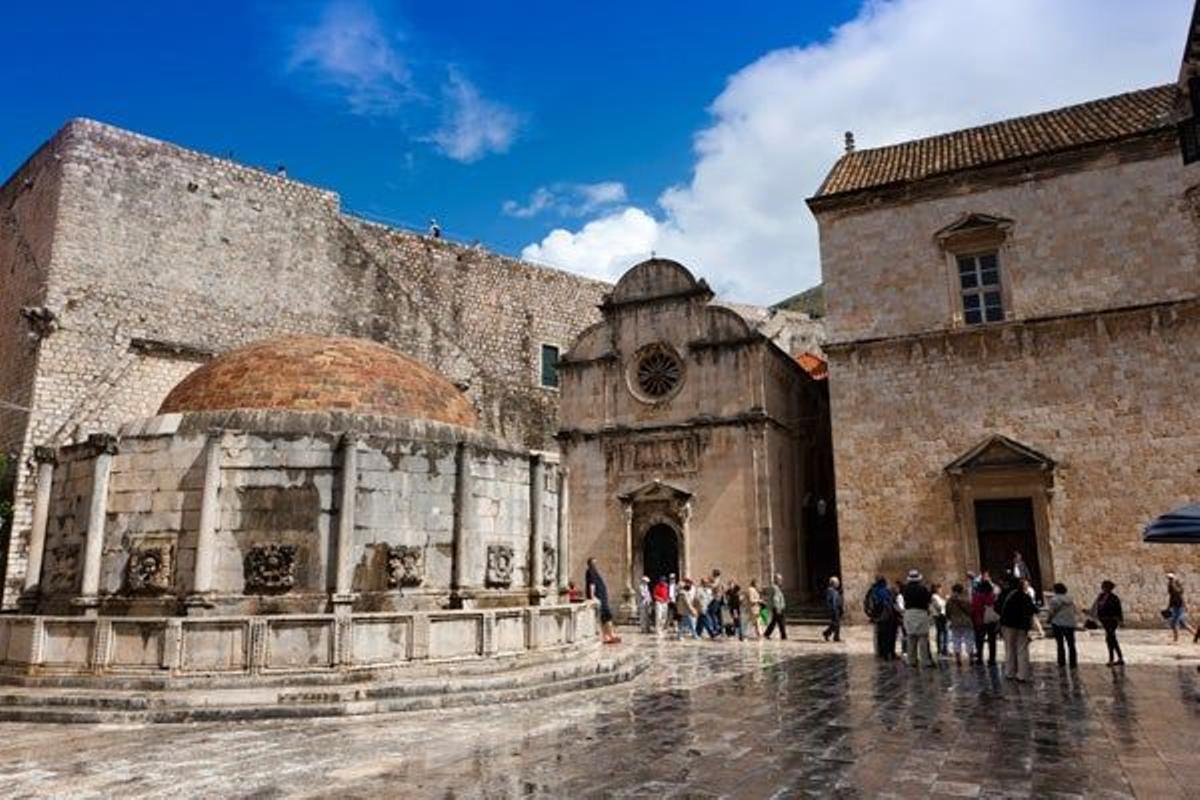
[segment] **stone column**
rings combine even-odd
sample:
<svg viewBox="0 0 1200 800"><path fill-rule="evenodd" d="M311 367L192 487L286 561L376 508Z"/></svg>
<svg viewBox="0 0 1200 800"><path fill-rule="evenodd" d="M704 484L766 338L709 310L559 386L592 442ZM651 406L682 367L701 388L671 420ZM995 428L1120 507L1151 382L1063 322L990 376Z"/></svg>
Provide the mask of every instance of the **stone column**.
<svg viewBox="0 0 1200 800"><path fill-rule="evenodd" d="M690 554L692 546L692 540L690 532L690 518L693 510L692 501L690 499L681 507L680 514L682 525L682 530L681 534L683 539L681 571L680 578L686 575L691 576L691 561Z"/></svg>
<svg viewBox="0 0 1200 800"><path fill-rule="evenodd" d="M557 569L557 583L559 591L566 591L569 580L569 560L570 556L569 547L569 520L568 471L566 467L560 464L558 472L558 510L557 543L558 554Z"/></svg>
<svg viewBox="0 0 1200 800"><path fill-rule="evenodd" d="M37 596L40 592L40 585L53 479L57 458L54 448L36 447L34 453L37 464L36 491L33 509L32 525L29 542L22 605L36 605Z"/></svg>
<svg viewBox="0 0 1200 800"><path fill-rule="evenodd" d="M542 455L536 454L531 457L530 472L530 530L529 545L530 551L528 560L529 570L529 591L532 603L538 604L545 593L542 584L543 561L542 542L542 519L545 477L545 462Z"/></svg>
<svg viewBox="0 0 1200 800"><path fill-rule="evenodd" d="M622 572L623 593L622 598L622 610L631 616L636 616L636 607L632 582L632 566L633 562L632 551L634 509L632 502L623 502L623 509L625 520L624 545Z"/></svg>
<svg viewBox="0 0 1200 800"><path fill-rule="evenodd" d="M462 607L467 580L468 538L476 527L470 468L471 451L464 441L458 445L456 459L456 484L454 518L451 598L454 605Z"/></svg>
<svg viewBox="0 0 1200 800"><path fill-rule="evenodd" d="M82 607L87 616L96 616L99 603L99 590L109 486L113 457L117 451L117 437L107 434L93 434L88 440L95 454L94 468L83 562L81 594L75 601L75 605Z"/></svg>
<svg viewBox="0 0 1200 800"><path fill-rule="evenodd" d="M341 444L341 479L335 562L335 590L332 600L334 610L339 613L349 613L353 599L353 550L355 523L356 494L358 479L358 436L351 431L343 436Z"/></svg>
<svg viewBox="0 0 1200 800"><path fill-rule="evenodd" d="M219 430L209 431L204 450L204 468L192 588L187 604L191 608L212 606L207 597L212 594L217 555L216 538L219 521L219 494L223 448L223 433Z"/></svg>

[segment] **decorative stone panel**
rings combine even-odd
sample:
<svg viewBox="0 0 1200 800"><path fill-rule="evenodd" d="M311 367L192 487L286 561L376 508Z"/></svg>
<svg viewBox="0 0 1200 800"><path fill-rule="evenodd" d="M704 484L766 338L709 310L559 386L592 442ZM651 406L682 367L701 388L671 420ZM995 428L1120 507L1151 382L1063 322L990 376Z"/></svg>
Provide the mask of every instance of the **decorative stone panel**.
<svg viewBox="0 0 1200 800"><path fill-rule="evenodd" d="M139 547L131 549L126 566L125 582L127 591L133 594L160 594L170 590L172 582L172 572L174 557L174 548L169 545Z"/></svg>
<svg viewBox="0 0 1200 800"><path fill-rule="evenodd" d="M284 592L290 590L295 584L296 561L297 549L295 545L279 544L253 545L244 557L244 578L247 592Z"/></svg>
<svg viewBox="0 0 1200 800"><path fill-rule="evenodd" d="M502 588L511 586L513 580L514 554L513 548L508 545L489 545L487 551L487 564L485 578L485 585L490 588Z"/></svg>
<svg viewBox="0 0 1200 800"><path fill-rule="evenodd" d="M388 547L387 574L388 588L416 587L420 586L424 579L424 549L418 546L398 545Z"/></svg>
<svg viewBox="0 0 1200 800"><path fill-rule="evenodd" d="M544 586L550 586L554 584L557 579L557 552L555 548L547 543L542 543L542 574L541 578Z"/></svg>

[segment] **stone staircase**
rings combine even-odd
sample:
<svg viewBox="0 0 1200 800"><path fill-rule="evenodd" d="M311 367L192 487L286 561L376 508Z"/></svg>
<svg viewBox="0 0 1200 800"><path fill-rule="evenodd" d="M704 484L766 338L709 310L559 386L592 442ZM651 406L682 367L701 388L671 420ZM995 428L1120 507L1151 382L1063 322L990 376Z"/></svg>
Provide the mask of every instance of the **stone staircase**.
<svg viewBox="0 0 1200 800"><path fill-rule="evenodd" d="M389 679L331 681L323 683L289 683L284 678L254 685L153 686L136 680L106 680L102 677L69 679L48 677L22 679L19 685L0 686L0 721L59 723L169 723L363 715L517 702L617 684L637 677L650 662L632 650L603 651L587 657L525 665L515 668L458 672L449 666L430 674L394 676Z"/></svg>

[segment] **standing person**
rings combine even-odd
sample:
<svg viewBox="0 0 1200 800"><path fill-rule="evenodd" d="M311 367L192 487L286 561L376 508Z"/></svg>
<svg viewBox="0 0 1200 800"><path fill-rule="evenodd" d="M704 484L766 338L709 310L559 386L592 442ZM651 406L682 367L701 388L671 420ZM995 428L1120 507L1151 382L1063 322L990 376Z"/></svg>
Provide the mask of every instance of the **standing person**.
<svg viewBox="0 0 1200 800"><path fill-rule="evenodd" d="M1020 552L1014 552L1010 572L1012 577L1018 580L1030 580L1032 576L1028 566L1024 561Z"/></svg>
<svg viewBox="0 0 1200 800"><path fill-rule="evenodd" d="M706 610L713 629L717 632L713 637L723 634L722 617L722 610L724 606L726 587L722 577L721 570L713 568L711 575L710 585L712 597Z"/></svg>
<svg viewBox="0 0 1200 800"><path fill-rule="evenodd" d="M1168 597L1167 614L1166 618L1172 633L1172 643L1178 643L1179 632L1181 628L1189 633L1197 633L1200 629L1194 631L1187 621L1186 608L1184 597L1184 587L1182 581L1172 572L1168 572L1166 576Z"/></svg>
<svg viewBox="0 0 1200 800"><path fill-rule="evenodd" d="M665 577L660 577L654 586L653 595L655 610L655 624L656 632L661 634L664 630L668 619L668 606L670 602L670 595L668 586Z"/></svg>
<svg viewBox="0 0 1200 800"><path fill-rule="evenodd" d="M787 640L786 622L784 615L786 604L785 596L781 586L782 580L782 575L776 574L769 590L769 597L770 621L764 634L765 638L770 639L774 629L778 626L781 640Z"/></svg>
<svg viewBox="0 0 1200 800"><path fill-rule="evenodd" d="M650 586L649 577L644 575L641 579L638 596L638 613L641 633L645 634L650 633L653 610L653 599Z"/></svg>
<svg viewBox="0 0 1200 800"><path fill-rule="evenodd" d="M864 599L864 612L874 625L874 641L876 657L886 660L893 660L895 656L895 648L897 629L897 614L894 597L886 579L882 576L878 576Z"/></svg>
<svg viewBox="0 0 1200 800"><path fill-rule="evenodd" d="M988 665L996 666L996 639L999 617L995 609L995 596L991 582L985 578L980 581L972 597L972 615L975 632L975 663L983 664L984 644L986 640L988 647Z"/></svg>
<svg viewBox="0 0 1200 800"><path fill-rule="evenodd" d="M947 602L943 585L935 582L931 588L931 597L930 612L935 628L935 635L937 646L937 653L939 658L949 658L949 640L948 623L946 614Z"/></svg>
<svg viewBox="0 0 1200 800"><path fill-rule="evenodd" d="M599 571L594 558L588 557L587 562L587 568L585 576L585 584L587 588L587 598L598 601L602 633L602 641L607 644L615 644L621 641L619 637L615 635L613 623L613 615L610 607L606 584Z"/></svg>
<svg viewBox="0 0 1200 800"><path fill-rule="evenodd" d="M749 614L755 633L755 638L760 640L763 636L763 627L761 617L762 604L761 595L757 586L757 581L753 578L749 583L746 592L746 613Z"/></svg>
<svg viewBox="0 0 1200 800"><path fill-rule="evenodd" d="M1123 622L1123 611L1120 599L1114 592L1115 584L1110 580L1104 580L1101 585L1101 591L1092 605L1091 614L1104 629L1106 645L1108 653L1108 665L1124 665L1123 655L1117 637L1117 630Z"/></svg>
<svg viewBox="0 0 1200 800"><path fill-rule="evenodd" d="M1068 665L1068 650L1070 668L1077 668L1077 655L1075 637L1076 627L1078 623L1075 604L1065 585L1056 582L1053 586L1053 594L1048 603L1049 622L1056 644L1057 662L1060 667Z"/></svg>
<svg viewBox="0 0 1200 800"><path fill-rule="evenodd" d="M923 664L930 667L935 666L930 650L929 640L931 592L925 585L921 573L916 569L911 569L907 575L907 579L901 594L903 601L903 622L907 645L908 664L916 668Z"/></svg>
<svg viewBox="0 0 1200 800"><path fill-rule="evenodd" d="M998 601L1002 636L1005 644L1005 677L1020 682L1029 682L1031 678L1031 668L1029 654L1030 641L1029 636L1033 618L1036 613L1036 606L1022 587L1024 580L1013 576Z"/></svg>
<svg viewBox="0 0 1200 800"><path fill-rule="evenodd" d="M744 629L742 615L742 594L740 586L735 582L731 582L726 592L726 607L730 616L731 625L737 636L740 641L744 641Z"/></svg>
<svg viewBox="0 0 1200 800"><path fill-rule="evenodd" d="M682 638L685 633L691 638L695 639L699 638L696 628L696 609L695 592L690 579L685 577L682 583L677 589L674 605L678 619L677 639Z"/></svg>
<svg viewBox="0 0 1200 800"><path fill-rule="evenodd" d="M946 604L946 616L950 631L950 639L955 659L957 665L961 665L961 651L966 650L970 662L974 662L975 650L975 634L970 601L962 584L955 584L952 588L952 594Z"/></svg>
<svg viewBox="0 0 1200 800"><path fill-rule="evenodd" d="M829 625L822 634L825 641L829 641L831 637L834 642L840 642L840 633L841 621L844 611L844 601L840 586L840 579L834 575L829 580L825 595L825 602L830 621Z"/></svg>
<svg viewBox="0 0 1200 800"><path fill-rule="evenodd" d="M710 580L706 578L702 578L699 585L695 590L696 625L697 633L701 639L704 633L708 633L709 637L715 639L717 635L717 622L713 620L711 613L712 603L714 594Z"/></svg>

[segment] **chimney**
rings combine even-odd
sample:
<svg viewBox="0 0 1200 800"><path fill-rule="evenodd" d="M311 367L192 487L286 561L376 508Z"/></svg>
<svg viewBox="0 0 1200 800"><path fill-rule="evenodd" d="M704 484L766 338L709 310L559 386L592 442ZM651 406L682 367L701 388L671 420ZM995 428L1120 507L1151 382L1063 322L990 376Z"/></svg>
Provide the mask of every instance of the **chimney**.
<svg viewBox="0 0 1200 800"><path fill-rule="evenodd" d="M853 131L846 131L844 135L844 140L845 152L848 153L854 152L855 148L855 141Z"/></svg>

